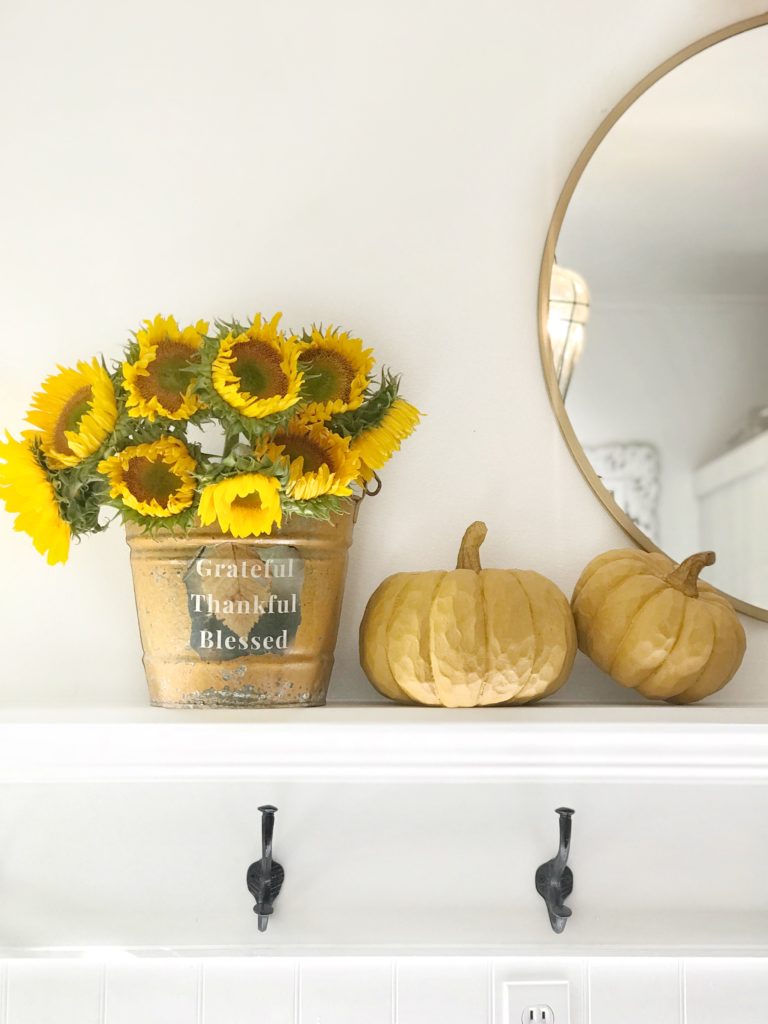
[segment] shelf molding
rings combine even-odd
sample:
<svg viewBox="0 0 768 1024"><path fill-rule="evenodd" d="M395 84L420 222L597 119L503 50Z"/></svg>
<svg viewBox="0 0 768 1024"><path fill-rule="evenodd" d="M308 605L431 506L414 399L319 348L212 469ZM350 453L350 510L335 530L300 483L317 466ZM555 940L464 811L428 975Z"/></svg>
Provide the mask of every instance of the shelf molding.
<svg viewBox="0 0 768 1024"><path fill-rule="evenodd" d="M580 708L473 709L468 711L360 706L268 712L171 712L152 709L46 712L35 717L29 712L0 712L0 781L4 783L170 780L286 780L359 782L367 781L494 782L606 781L768 783L768 717L764 709Z"/></svg>

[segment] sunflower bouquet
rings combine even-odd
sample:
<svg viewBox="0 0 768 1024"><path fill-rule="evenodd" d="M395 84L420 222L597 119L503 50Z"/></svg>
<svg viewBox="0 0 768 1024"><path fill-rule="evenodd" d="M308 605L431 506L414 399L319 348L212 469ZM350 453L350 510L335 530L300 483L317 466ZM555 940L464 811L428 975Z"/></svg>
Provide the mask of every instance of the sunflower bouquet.
<svg viewBox="0 0 768 1024"><path fill-rule="evenodd" d="M326 519L350 509L352 497L366 490L382 467L419 422L419 411L399 395L399 378L385 369L374 377L374 356L361 340L335 328L313 327L299 335L282 330L278 313L270 321L257 314L248 323L217 321L180 327L172 316L145 321L111 370L99 358L68 368L58 367L33 398L27 419L32 428L0 442L0 499L51 564L67 561L71 538L102 531L111 520L101 513L107 507L145 530L187 530L196 524L213 525L236 538L267 534L292 515Z"/></svg>

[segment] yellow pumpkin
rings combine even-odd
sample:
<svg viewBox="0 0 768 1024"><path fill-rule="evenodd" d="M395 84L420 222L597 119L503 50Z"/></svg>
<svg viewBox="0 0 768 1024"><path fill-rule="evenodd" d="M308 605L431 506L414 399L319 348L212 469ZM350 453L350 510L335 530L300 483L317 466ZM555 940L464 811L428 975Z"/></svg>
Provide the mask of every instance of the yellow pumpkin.
<svg viewBox="0 0 768 1024"><path fill-rule="evenodd" d="M487 531L484 523L474 522L465 532L455 570L396 574L384 580L369 600L360 629L361 665L372 684L384 695L396 701L455 707L527 702L540 699L557 690L567 680L576 652L576 634L568 600L555 584L534 571L482 569L478 553Z"/></svg>
<svg viewBox="0 0 768 1024"><path fill-rule="evenodd" d="M621 685L639 690L644 697L683 703L695 702L721 689L731 679L741 663L746 645L744 629L727 599L698 577L703 568L715 562L714 552L695 553L678 565L665 555L632 549L609 550L588 563L575 587L572 602L580 649L599 667Z"/></svg>

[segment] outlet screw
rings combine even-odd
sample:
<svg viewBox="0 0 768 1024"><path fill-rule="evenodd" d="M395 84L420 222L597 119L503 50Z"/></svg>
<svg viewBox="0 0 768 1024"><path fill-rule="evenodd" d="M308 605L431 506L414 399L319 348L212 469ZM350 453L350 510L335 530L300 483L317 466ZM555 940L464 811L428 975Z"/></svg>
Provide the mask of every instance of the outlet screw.
<svg viewBox="0 0 768 1024"><path fill-rule="evenodd" d="M521 1019L522 1024L554 1024L555 1020L555 1015L551 1008L545 1004L538 1004L538 1005L527 1007L523 1012Z"/></svg>

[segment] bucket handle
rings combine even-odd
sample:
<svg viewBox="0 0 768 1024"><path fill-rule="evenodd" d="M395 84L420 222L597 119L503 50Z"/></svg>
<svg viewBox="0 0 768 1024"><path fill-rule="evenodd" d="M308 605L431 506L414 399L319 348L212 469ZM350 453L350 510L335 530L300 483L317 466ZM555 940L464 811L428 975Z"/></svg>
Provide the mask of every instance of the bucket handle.
<svg viewBox="0 0 768 1024"><path fill-rule="evenodd" d="M353 523L356 523L360 507L364 499L374 497L380 493L382 486L382 481L374 471L372 478L375 482L375 487L369 487L370 481L367 481L361 485L362 493L358 494L354 494L350 497L354 504Z"/></svg>
<svg viewBox="0 0 768 1024"><path fill-rule="evenodd" d="M382 482L377 473L373 472L372 478L375 482L375 486L372 488L369 487L370 481L366 481L363 485L362 489L365 496L370 497L374 497L378 495L382 488Z"/></svg>

